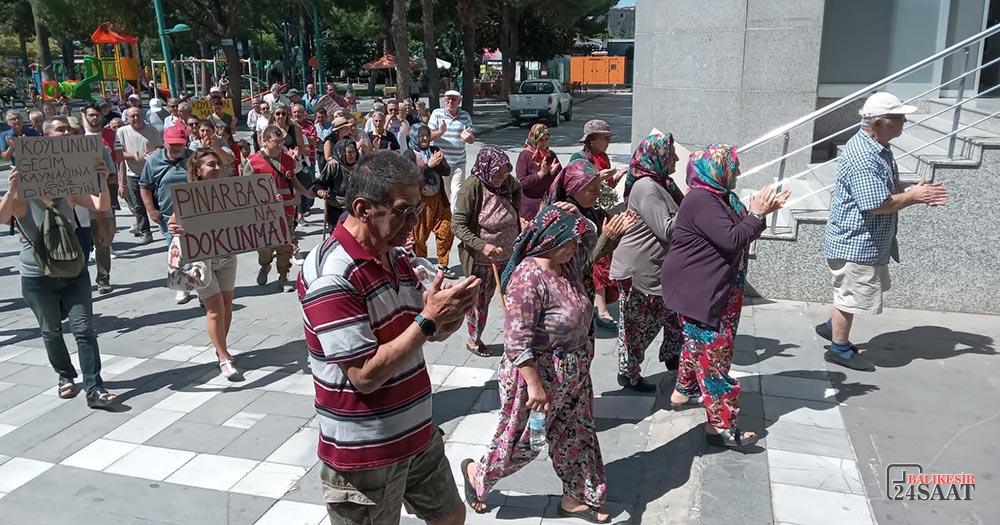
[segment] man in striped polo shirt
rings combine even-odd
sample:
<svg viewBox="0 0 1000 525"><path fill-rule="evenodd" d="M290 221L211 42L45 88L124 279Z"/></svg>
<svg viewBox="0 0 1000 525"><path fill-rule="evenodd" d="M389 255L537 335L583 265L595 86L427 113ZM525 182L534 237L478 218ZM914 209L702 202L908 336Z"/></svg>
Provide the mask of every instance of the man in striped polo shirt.
<svg viewBox="0 0 1000 525"><path fill-rule="evenodd" d="M318 454L323 463L321 475L325 500L332 524L398 524L404 501L409 511L430 523L446 525L464 523L465 511L445 454L442 436L431 418L431 386L421 350L425 341L445 339L460 326L465 314L473 307L480 283L474 276L442 289L443 276L440 272L428 290L418 281L403 248L422 208L418 168L402 156L381 150L363 158L343 184L349 216L320 247L311 251L299 273L298 292L303 311L305 337L314 380L320 435Z"/></svg>
<svg viewBox="0 0 1000 525"><path fill-rule="evenodd" d="M431 130L431 137L433 144L441 149L447 162L451 168L450 183L446 180L444 186L454 212L457 199L451 198L458 195L463 181L466 176L466 145L474 143L475 139L472 119L470 114L461 108L462 95L457 91L447 90L444 97L445 106L434 110L429 118L428 126Z"/></svg>

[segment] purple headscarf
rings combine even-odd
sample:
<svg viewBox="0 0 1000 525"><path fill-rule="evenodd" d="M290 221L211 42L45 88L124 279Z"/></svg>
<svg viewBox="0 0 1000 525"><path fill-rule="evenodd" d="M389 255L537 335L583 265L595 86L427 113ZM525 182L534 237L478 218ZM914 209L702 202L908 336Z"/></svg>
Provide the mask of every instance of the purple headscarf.
<svg viewBox="0 0 1000 525"><path fill-rule="evenodd" d="M572 162L562 170L553 183L546 202L550 204L561 201L568 201L571 196L595 180L600 177L600 173L594 164L586 160L577 160Z"/></svg>
<svg viewBox="0 0 1000 525"><path fill-rule="evenodd" d="M479 152L470 173L477 177L488 190L509 200L511 197L511 190L510 185L505 183L498 187L494 187L492 180L495 175L505 166L511 167L509 158L503 150L495 146L484 146Z"/></svg>

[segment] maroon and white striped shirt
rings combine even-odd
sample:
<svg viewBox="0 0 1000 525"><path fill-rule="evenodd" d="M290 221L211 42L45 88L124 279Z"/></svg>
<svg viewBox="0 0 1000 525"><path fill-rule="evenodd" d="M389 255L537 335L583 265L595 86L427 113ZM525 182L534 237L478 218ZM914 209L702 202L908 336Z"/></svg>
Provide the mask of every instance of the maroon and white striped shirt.
<svg viewBox="0 0 1000 525"><path fill-rule="evenodd" d="M431 416L431 386L421 350L414 352L393 377L371 394L363 394L353 387L341 363L371 358L382 344L390 342L406 330L423 307L423 286L416 277L403 250L395 247L389 254L392 270L384 268L378 259L361 247L351 233L341 223L323 244L310 252L299 275L298 294L303 309L305 338L314 380L316 406L321 433L318 449L319 458L336 470L348 471L368 469L393 464L416 454L429 445L434 428Z"/></svg>

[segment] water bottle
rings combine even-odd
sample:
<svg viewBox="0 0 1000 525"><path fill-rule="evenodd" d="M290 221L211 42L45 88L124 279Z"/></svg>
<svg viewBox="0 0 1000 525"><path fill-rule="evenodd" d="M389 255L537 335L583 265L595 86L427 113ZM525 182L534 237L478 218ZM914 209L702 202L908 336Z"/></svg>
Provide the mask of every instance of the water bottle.
<svg viewBox="0 0 1000 525"><path fill-rule="evenodd" d="M539 451L543 449L547 442L545 432L545 413L538 411L531 411L529 418L528 425L530 432L530 446L533 451Z"/></svg>
<svg viewBox="0 0 1000 525"><path fill-rule="evenodd" d="M421 281L425 288L430 288L437 274L438 270L430 261L425 258L419 257L412 257L410 260L411 265L417 278Z"/></svg>

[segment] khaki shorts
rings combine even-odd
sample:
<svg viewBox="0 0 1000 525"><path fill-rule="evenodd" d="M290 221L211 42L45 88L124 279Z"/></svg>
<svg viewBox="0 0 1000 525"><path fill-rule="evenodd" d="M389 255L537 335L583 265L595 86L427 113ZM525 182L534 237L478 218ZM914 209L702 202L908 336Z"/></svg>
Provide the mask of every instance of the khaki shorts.
<svg viewBox="0 0 1000 525"><path fill-rule="evenodd" d="M461 499L445 453L442 433L436 431L427 449L415 456L395 464L367 470L346 472L336 471L324 463L321 472L324 498L332 525L398 525L401 519L401 507L405 503L407 510L426 521L439 519L450 514L463 504Z"/></svg>
<svg viewBox="0 0 1000 525"><path fill-rule="evenodd" d="M839 259L828 259L828 265L833 276L834 297L833 306L842 312L854 314L881 314L883 306L883 292L888 291L892 285L887 265L875 266L865 265Z"/></svg>
<svg viewBox="0 0 1000 525"><path fill-rule="evenodd" d="M226 256L212 259L211 264L212 279L210 285L204 288L196 290L198 294L202 299L211 297L222 292L232 292L235 287L237 264L237 260L236 256Z"/></svg>

